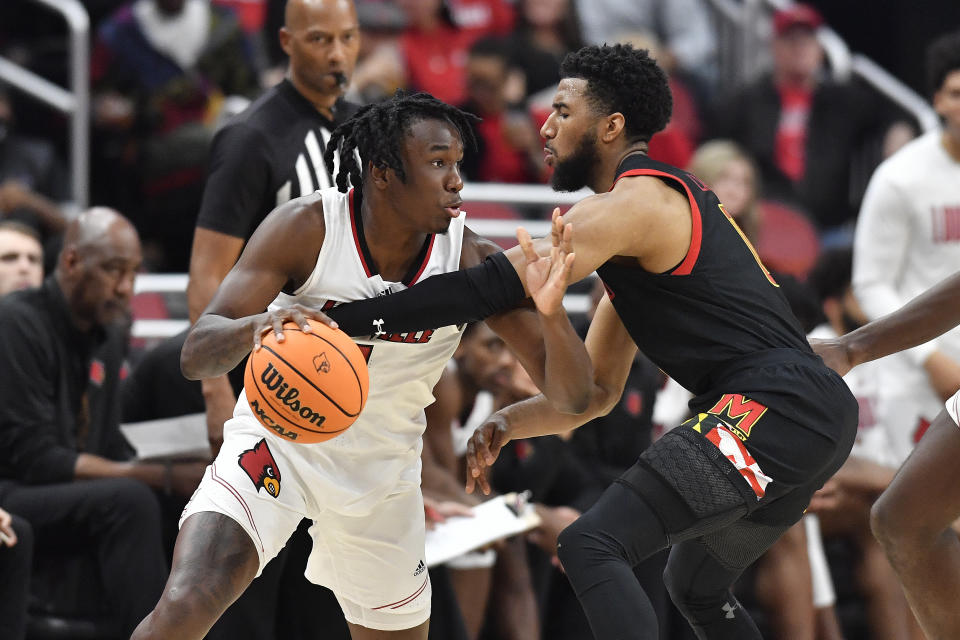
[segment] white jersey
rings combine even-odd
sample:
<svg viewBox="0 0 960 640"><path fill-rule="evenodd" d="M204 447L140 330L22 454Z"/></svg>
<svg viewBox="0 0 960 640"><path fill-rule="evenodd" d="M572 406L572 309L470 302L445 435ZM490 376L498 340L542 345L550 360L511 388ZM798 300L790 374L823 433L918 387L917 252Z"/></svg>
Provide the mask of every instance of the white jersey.
<svg viewBox="0 0 960 640"><path fill-rule="evenodd" d="M917 138L881 164L871 178L858 219L854 248L853 285L858 301L868 318L875 319L893 311L960 269L960 164L947 153L942 144L942 132L937 130ZM925 345L886 357L880 361L881 389L877 418L891 436L898 460L902 462L926 427L942 409L943 404L932 388L922 364L934 349L939 349L960 363L960 329L953 329Z"/></svg>
<svg viewBox="0 0 960 640"><path fill-rule="evenodd" d="M272 446L284 447L287 455L298 454L305 460L298 467L307 487L322 487L324 506L345 514L359 514L368 511L403 482L419 485L422 436L425 426L424 408L434 401L432 390L460 341L462 328L452 326L408 333L373 335L355 340L369 361L369 396L361 415L346 432L328 441L315 444L294 444L265 431ZM432 275L459 270L465 214L451 221L448 233L429 236L417 261L402 282L386 281L375 271L364 239L359 206L352 189L347 195L332 188L320 191L326 228L325 237L315 268L305 283L291 295L281 293L269 308L274 309L299 304L315 308L329 308L338 303L377 297L400 291ZM254 418L244 394L240 395L234 415Z"/></svg>

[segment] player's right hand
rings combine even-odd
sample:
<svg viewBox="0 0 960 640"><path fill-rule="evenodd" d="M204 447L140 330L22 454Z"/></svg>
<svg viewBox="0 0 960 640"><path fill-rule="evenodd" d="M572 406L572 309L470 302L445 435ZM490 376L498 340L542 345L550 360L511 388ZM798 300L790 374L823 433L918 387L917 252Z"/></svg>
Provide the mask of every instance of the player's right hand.
<svg viewBox="0 0 960 640"><path fill-rule="evenodd" d="M496 412L475 431L468 441L465 457L467 465L466 492L473 493L477 485L486 496L492 492L487 475L488 469L494 462L498 456L502 447L512 439L509 434L509 425L502 413Z"/></svg>
<svg viewBox="0 0 960 640"><path fill-rule="evenodd" d="M851 361L850 354L843 337L831 339L810 339L809 342L815 353L821 357L826 365L842 376L849 372L853 365Z"/></svg>
<svg viewBox="0 0 960 640"><path fill-rule="evenodd" d="M532 240L528 232L522 227L517 228L517 238L526 261L525 275L528 292L540 313L547 316L565 312L563 301L575 257L573 250L573 229L571 224L566 224L558 208L554 208L552 216L551 238L552 245L549 257L540 256L534 248Z"/></svg>
<svg viewBox="0 0 960 640"><path fill-rule="evenodd" d="M312 331L307 319L316 321L335 329L339 326L336 322L320 310L313 309L296 303L290 307L281 308L263 313L254 325L254 341L253 352L261 349L263 337L272 330L275 334L277 342L285 341L284 332L284 324L290 322L295 323L303 333L308 333Z"/></svg>

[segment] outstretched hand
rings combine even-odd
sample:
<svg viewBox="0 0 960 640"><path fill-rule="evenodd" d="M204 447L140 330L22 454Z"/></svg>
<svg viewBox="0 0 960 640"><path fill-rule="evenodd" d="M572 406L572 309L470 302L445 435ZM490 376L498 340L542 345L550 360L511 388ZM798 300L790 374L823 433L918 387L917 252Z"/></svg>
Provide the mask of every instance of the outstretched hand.
<svg viewBox="0 0 960 640"><path fill-rule="evenodd" d="M551 235L552 247L549 257L540 256L534 249L529 233L522 227L517 229L517 237L526 261L526 280L528 291L534 301L539 312L548 316L564 311L562 302L566 290L575 256L572 245L573 228L571 224L564 224L559 208L553 210Z"/></svg>

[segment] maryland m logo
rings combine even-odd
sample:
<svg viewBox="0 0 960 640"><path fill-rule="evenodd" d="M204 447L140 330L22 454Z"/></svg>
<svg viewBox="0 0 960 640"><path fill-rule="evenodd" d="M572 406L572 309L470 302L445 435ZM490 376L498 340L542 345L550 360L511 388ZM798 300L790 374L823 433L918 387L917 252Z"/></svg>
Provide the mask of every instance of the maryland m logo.
<svg viewBox="0 0 960 640"><path fill-rule="evenodd" d="M758 402L747 398L739 394L724 394L721 398L708 412L721 417L729 424L737 436L742 440L748 438L753 427L765 413L768 408Z"/></svg>

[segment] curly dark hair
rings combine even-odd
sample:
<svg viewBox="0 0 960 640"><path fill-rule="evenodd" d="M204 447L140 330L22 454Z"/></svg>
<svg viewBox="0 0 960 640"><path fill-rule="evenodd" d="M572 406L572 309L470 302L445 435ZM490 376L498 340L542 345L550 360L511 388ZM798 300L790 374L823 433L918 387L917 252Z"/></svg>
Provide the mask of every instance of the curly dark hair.
<svg viewBox="0 0 960 640"><path fill-rule="evenodd" d="M951 72L960 70L960 30L939 37L928 46L926 53L926 64L929 88L932 95L941 89L946 78Z"/></svg>
<svg viewBox="0 0 960 640"><path fill-rule="evenodd" d="M672 97L665 73L649 55L646 49L635 49L629 44L588 46L567 55L561 64L561 78L581 78L587 81L588 98L596 111L604 115L619 112L624 115L626 135L630 141L649 141L654 134L664 128L670 119L672 108Z"/></svg>
<svg viewBox="0 0 960 640"><path fill-rule="evenodd" d="M445 103L426 93L408 94L399 89L392 98L363 107L351 118L337 127L332 133L324 155L324 160L329 171L334 172L334 152L339 150L340 166L336 176L337 187L342 192L346 192L351 184L356 187L362 186L363 173L354 152L358 150L363 167L371 164L376 167L392 169L403 182L406 178L401 157L403 138L407 135L412 124L429 118L447 122L457 130L465 146L471 149L477 147L472 124L480 119Z"/></svg>

